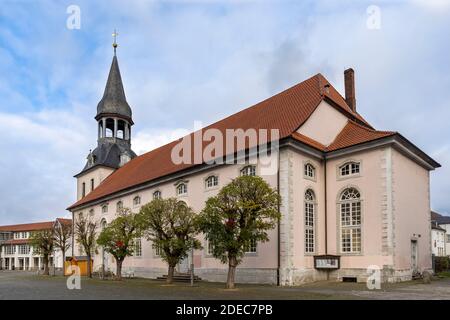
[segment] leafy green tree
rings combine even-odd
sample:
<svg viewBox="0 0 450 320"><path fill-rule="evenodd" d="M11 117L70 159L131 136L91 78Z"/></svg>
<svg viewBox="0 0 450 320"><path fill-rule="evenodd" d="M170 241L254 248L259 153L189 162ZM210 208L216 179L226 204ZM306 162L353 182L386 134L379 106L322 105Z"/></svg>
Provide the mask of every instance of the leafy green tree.
<svg viewBox="0 0 450 320"><path fill-rule="evenodd" d="M137 214L133 213L127 208L123 208L114 220L102 230L97 240L97 244L103 247L104 250L114 256L116 263L116 280L122 280L122 264L126 257L134 255L134 240L141 236L141 221Z"/></svg>
<svg viewBox="0 0 450 320"><path fill-rule="evenodd" d="M30 243L33 248L34 252L43 256L44 271L43 274L45 275L49 275L49 257L52 253L54 245L54 234L53 229L48 229L32 232L30 236Z"/></svg>
<svg viewBox="0 0 450 320"><path fill-rule="evenodd" d="M235 288L235 274L236 268L241 262L247 248L251 242L265 242L269 240L267 231L273 229L280 218L278 207L281 199L277 191L271 188L261 177L243 176L235 179L220 190L217 196L208 199L205 207L199 217L199 227L212 247L212 255L223 263L228 263L229 268L226 287L230 289Z"/></svg>
<svg viewBox="0 0 450 320"><path fill-rule="evenodd" d="M91 263L92 255L95 251L96 239L97 231L96 233L97 223L92 221L87 217L82 216L75 220L75 233L77 242L84 250L88 259L87 267L87 271L88 277L92 278L92 272Z"/></svg>
<svg viewBox="0 0 450 320"><path fill-rule="evenodd" d="M167 199L155 199L141 208L140 214L145 235L147 239L152 241L154 246L160 249L162 259L168 263L168 272L167 283L172 284L175 267L182 260L187 257L190 250L200 248L200 242L194 237L198 233L195 225L196 215L192 209L183 202L173 198Z"/></svg>

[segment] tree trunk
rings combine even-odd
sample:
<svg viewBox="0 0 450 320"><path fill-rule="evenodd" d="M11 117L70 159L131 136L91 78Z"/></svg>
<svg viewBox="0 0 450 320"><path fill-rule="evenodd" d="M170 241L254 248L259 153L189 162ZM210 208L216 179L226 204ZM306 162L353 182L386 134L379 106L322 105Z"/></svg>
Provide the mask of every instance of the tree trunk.
<svg viewBox="0 0 450 320"><path fill-rule="evenodd" d="M48 255L44 254L43 258L44 268L43 275L49 275L49 264L48 266L49 262Z"/></svg>
<svg viewBox="0 0 450 320"><path fill-rule="evenodd" d="M87 254L88 261L87 262L87 274L89 278L92 278L91 262L91 255L89 254Z"/></svg>
<svg viewBox="0 0 450 320"><path fill-rule="evenodd" d="M123 260L118 260L116 257L116 280L122 280L122 266Z"/></svg>
<svg viewBox="0 0 450 320"><path fill-rule="evenodd" d="M237 260L235 256L229 256L229 267L227 281L226 288L229 289L234 289L235 287L235 275L237 263Z"/></svg>
<svg viewBox="0 0 450 320"><path fill-rule="evenodd" d="M65 250L62 250L62 264L63 276L65 276Z"/></svg>
<svg viewBox="0 0 450 320"><path fill-rule="evenodd" d="M166 280L167 285L168 284L172 284L173 282L173 278L175 267L176 266L173 266L169 265L168 272L168 276Z"/></svg>

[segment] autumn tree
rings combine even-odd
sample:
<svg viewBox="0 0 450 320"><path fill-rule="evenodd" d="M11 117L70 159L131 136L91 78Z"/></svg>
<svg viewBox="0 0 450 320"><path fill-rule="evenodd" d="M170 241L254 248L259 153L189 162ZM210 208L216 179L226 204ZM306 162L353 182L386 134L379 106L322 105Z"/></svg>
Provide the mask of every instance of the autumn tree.
<svg viewBox="0 0 450 320"><path fill-rule="evenodd" d="M65 269L65 259L67 250L69 250L71 243L72 232L73 230L72 223L68 223L65 221L57 220L54 226L53 231L54 243L54 247L61 250L63 263L63 273Z"/></svg>
<svg viewBox="0 0 450 320"><path fill-rule="evenodd" d="M91 257L95 250L96 240L96 230L97 226L96 222L91 221L88 217L81 216L76 219L75 226L75 233L77 242L84 250L88 259L87 267L87 271L88 277L92 278Z"/></svg>
<svg viewBox="0 0 450 320"><path fill-rule="evenodd" d="M114 256L116 263L116 279L121 280L122 278L122 264L126 257L133 255L134 249L134 243L135 239L141 236L141 228L140 221L137 214L133 213L127 208L123 208L114 220L102 230L97 240L97 244L103 247L104 250Z"/></svg>
<svg viewBox="0 0 450 320"><path fill-rule="evenodd" d="M173 198L167 199L155 199L141 208L140 213L144 234L148 240L152 241L154 246L160 249L162 259L168 263L168 272L167 283L171 284L173 280L174 271L177 264L188 256L189 251L193 248L196 249L201 247L199 241L194 237L197 233L195 219L196 215L192 209L183 202Z"/></svg>
<svg viewBox="0 0 450 320"><path fill-rule="evenodd" d="M203 232L211 247L213 256L229 266L226 287L230 289L235 287L235 276L236 268L240 263L250 243L265 242L269 240L267 232L275 227L280 216L278 208L280 197L276 190L272 189L261 177L249 176L243 176L237 178L222 188L216 196L208 199L205 207L201 213L198 221L200 230Z"/></svg>
<svg viewBox="0 0 450 320"><path fill-rule="evenodd" d="M30 243L33 248L34 253L41 254L43 258L44 270L43 275L49 275L49 256L53 253L54 241L53 229L47 229L43 230L32 232L30 236Z"/></svg>

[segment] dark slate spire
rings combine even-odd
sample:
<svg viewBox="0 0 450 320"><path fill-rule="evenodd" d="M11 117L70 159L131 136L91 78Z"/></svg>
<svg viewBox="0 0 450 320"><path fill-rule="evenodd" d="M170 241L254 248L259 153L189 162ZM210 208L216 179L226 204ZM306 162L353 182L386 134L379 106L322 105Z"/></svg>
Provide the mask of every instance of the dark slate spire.
<svg viewBox="0 0 450 320"><path fill-rule="evenodd" d="M108 78L103 97L99 103L98 102L96 119L98 120L104 115L113 115L124 118L131 122L132 122L132 113L131 109L126 100L125 94L122 81L119 67L118 62L116 55L114 55L111 66Z"/></svg>

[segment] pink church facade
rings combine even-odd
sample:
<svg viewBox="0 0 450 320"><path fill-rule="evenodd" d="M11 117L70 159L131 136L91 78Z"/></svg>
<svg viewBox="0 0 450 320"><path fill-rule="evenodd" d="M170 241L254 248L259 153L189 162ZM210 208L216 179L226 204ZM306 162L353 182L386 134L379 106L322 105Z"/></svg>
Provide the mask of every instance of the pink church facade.
<svg viewBox="0 0 450 320"><path fill-rule="evenodd" d="M379 270L382 283L409 280L416 273L431 270L431 246L429 172L441 166L397 132L377 131L356 111L356 105L353 69L346 71L345 80L346 94L343 98L323 76L319 74L277 95L203 129L215 129L222 132L227 129L279 129L279 148L268 154L252 153L252 146L248 146L245 157L236 164L172 164L170 155L179 140L136 157L131 150L131 110L119 108L123 101L117 100L117 92L123 92L116 57L100 107L104 108L113 100L115 105L106 111L98 108L97 120L99 124L99 148L89 155L86 167L77 176L77 202L69 207L74 220L87 216L96 221L100 229L113 220L120 207L127 207L137 212L141 206L157 197L177 197L198 212L202 210L206 200L234 178L243 174L259 175L281 194L282 200L280 211L282 217L277 227L269 232L270 242L250 244L244 258L237 271L237 282L294 285L328 279L365 281L370 274L367 268ZM167 273L167 268L152 243L143 238L136 240L136 253L124 261L124 272L144 277L154 278ZM195 251L177 267L178 272L185 273L194 265L195 274L208 281L226 281L227 267L210 255L207 242L199 235L204 249ZM94 270L104 267L114 272L114 260L99 248L94 256ZM106 148L117 153L117 164L105 159L101 151ZM83 255L82 251L74 241L74 255ZM125 134L119 137L120 123ZM111 137L106 134L110 122ZM267 171L267 162L273 169Z"/></svg>

